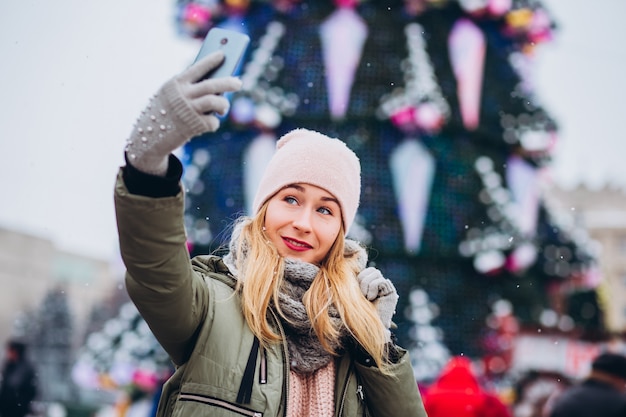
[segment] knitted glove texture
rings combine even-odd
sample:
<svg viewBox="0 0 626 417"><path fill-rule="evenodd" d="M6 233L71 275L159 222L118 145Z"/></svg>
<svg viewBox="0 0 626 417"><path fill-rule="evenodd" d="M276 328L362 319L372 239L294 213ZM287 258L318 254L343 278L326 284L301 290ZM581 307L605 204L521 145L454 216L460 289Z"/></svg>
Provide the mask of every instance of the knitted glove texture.
<svg viewBox="0 0 626 417"><path fill-rule="evenodd" d="M169 154L192 138L206 132L213 132L219 128L220 122L215 113L222 115L226 113L229 107L229 100L221 95L226 92L238 91L241 87L241 81L234 77L200 80L209 72L220 65L224 58L223 52L217 51L203 58L164 84L141 113L133 129L126 148L128 159L134 167L145 173L164 176L167 171Z"/></svg>
<svg viewBox="0 0 626 417"><path fill-rule="evenodd" d="M388 330L391 326L391 321L394 314L397 303L399 297L393 283L388 279L384 278L381 272L377 268L369 267L358 273L357 278L363 295L370 301L374 302L382 322Z"/></svg>

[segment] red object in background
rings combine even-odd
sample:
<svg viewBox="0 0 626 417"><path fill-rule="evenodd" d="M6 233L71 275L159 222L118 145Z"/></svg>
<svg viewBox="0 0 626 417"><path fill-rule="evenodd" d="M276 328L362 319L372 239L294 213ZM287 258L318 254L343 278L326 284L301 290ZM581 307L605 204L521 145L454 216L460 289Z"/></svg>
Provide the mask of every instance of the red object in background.
<svg viewBox="0 0 626 417"><path fill-rule="evenodd" d="M425 407L429 417L511 417L511 413L505 404L498 398L496 394L488 391L481 386L478 379L472 370L472 363L464 357L454 357L446 365L435 382L426 390L423 398Z"/></svg>
<svg viewBox="0 0 626 417"><path fill-rule="evenodd" d="M356 7L359 2L358 0L334 0L335 5L340 8L352 8Z"/></svg>

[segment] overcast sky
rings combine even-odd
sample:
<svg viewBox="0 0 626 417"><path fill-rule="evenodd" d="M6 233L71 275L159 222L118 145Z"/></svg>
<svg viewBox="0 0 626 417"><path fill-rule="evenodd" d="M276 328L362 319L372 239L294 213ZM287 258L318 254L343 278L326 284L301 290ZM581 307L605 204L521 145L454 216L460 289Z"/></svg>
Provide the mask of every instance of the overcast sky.
<svg viewBox="0 0 626 417"><path fill-rule="evenodd" d="M624 100L626 96L626 82L624 78L626 71L626 27L623 23L623 18L626 14L626 2L622 0L600 0L592 2L581 0L543 0L552 12L559 26L555 39L540 48L535 69L538 95L560 125L559 142L552 167L556 181L563 186L570 187L581 183L593 188L609 184L626 185L626 164L624 160L626 145Z"/></svg>
<svg viewBox="0 0 626 417"><path fill-rule="evenodd" d="M114 0L95 2L80 0L23 0L0 3L0 140L2 200L0 206L0 226L51 239L59 248L105 259L117 258L116 232L112 199L114 177L120 164L125 140L137 115L160 85L191 62L199 46L198 42L177 36L173 22L174 0ZM560 139L552 169L557 182L568 187L581 183L597 187L609 182L626 184L625 143L622 129L626 86L621 76L625 72L626 2L619 0L599 0L592 3L581 0L546 0L560 25L556 40L537 51L535 72L538 96L561 126Z"/></svg>

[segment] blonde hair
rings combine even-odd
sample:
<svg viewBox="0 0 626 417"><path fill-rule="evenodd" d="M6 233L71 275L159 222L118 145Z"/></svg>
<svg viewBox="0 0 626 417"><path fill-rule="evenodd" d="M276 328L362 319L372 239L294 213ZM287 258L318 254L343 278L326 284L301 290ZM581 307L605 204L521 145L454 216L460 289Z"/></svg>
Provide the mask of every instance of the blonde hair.
<svg viewBox="0 0 626 417"><path fill-rule="evenodd" d="M344 326L359 344L368 352L382 372L388 373L386 334L386 330L379 317L374 304L366 299L361 292L356 276L359 271L357 252L345 254L343 226L338 236L320 267L319 271L308 291L304 294L303 301L313 328L323 348L331 354L338 354L331 346L340 346L342 333L340 328L331 319L329 308L334 305ZM268 310L273 300L278 300L284 272L284 260L264 233L263 227L267 206L267 201L253 218L245 217L242 221L241 234L236 249L237 270L239 271L238 290L241 294L243 314L250 328L264 346L281 341L282 337L275 330L268 321ZM284 317L277 302L277 312Z"/></svg>

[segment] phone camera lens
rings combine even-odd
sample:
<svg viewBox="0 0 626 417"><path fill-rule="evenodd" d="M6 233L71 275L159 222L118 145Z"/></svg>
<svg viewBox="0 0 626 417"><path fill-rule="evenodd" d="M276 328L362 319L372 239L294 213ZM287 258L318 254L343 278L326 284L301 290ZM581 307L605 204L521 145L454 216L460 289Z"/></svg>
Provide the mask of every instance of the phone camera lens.
<svg viewBox="0 0 626 417"><path fill-rule="evenodd" d="M224 45L228 42L228 39L226 38L222 38L220 41L221 44Z"/></svg>

